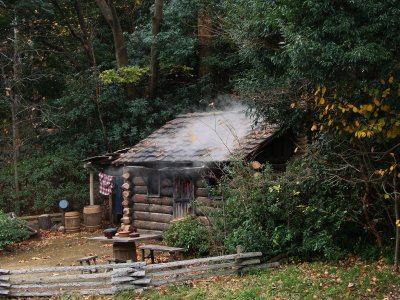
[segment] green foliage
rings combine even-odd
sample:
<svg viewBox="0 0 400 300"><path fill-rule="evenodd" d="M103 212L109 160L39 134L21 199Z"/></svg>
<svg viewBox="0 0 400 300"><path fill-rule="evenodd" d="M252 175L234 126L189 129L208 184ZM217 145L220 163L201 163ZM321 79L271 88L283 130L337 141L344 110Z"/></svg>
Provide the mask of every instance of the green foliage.
<svg viewBox="0 0 400 300"><path fill-rule="evenodd" d="M65 148L61 151L34 156L23 160L19 165L21 190L20 199L20 204L23 213L33 213L50 212L57 208L59 199L68 199L76 209L80 209L87 201L87 187L85 184L86 172L81 163L82 156L75 150ZM8 183L4 185L0 185L0 206L3 210L10 211L13 206L9 203L16 200L13 191L13 179L11 175L11 169L7 168L0 168L0 181Z"/></svg>
<svg viewBox="0 0 400 300"><path fill-rule="evenodd" d="M22 226L23 222L19 220L14 219L10 219L4 212L0 211L0 249L3 249L8 246L15 242L23 240L29 238L29 233L27 229Z"/></svg>
<svg viewBox="0 0 400 300"><path fill-rule="evenodd" d="M317 255L326 259L331 259L335 260L343 256L349 250L344 242L351 239L354 232L346 231L347 226L353 225L358 233L362 232L362 227L356 225L355 221L360 217L357 200L359 189L342 183L330 183L322 166L310 159L305 158L300 161L293 162L288 168L285 174L276 179L271 178L271 169L265 165L260 176L253 176L251 168L246 164L239 161L233 161L225 171L225 175L221 183L221 189L224 196L224 201L218 212L213 217L218 233L214 236L223 237L223 242L228 249L233 252L238 244L245 247L246 251L261 251L268 257L278 254L288 252L290 255L308 259Z"/></svg>
<svg viewBox="0 0 400 300"><path fill-rule="evenodd" d="M226 13L224 28L236 45L242 62L242 71L236 74L234 82L236 90L254 100L259 113L284 126L298 124L302 119L297 117L301 110L288 111L291 100L305 101L308 97L303 93L310 93L316 84L322 84L349 93L356 93L361 87L362 82L386 77L387 73L397 70L399 36L397 33L400 28L400 9L394 2L356 1L346 3L331 1L314 1L294 0L283 2L257 0L251 2L240 0L238 1L223 1Z"/></svg>
<svg viewBox="0 0 400 300"><path fill-rule="evenodd" d="M211 238L209 230L200 221L192 217L190 217L185 219L174 222L164 233L164 237L167 244L171 246L180 247L185 248L188 253L199 255L204 255L209 253L211 249Z"/></svg>
<svg viewBox="0 0 400 300"><path fill-rule="evenodd" d="M149 72L149 68L142 68L138 66L130 66L128 67L122 67L116 70L106 70L102 72L99 76L104 84L121 83L137 83L143 80L147 76Z"/></svg>

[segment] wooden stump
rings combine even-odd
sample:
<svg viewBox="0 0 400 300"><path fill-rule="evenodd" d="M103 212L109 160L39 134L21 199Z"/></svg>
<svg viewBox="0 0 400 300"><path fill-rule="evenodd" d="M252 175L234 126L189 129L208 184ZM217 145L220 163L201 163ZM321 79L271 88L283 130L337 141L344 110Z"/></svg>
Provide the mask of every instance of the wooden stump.
<svg viewBox="0 0 400 300"><path fill-rule="evenodd" d="M50 230L52 223L50 215L46 214L45 214L38 216L38 224L40 229L46 230Z"/></svg>

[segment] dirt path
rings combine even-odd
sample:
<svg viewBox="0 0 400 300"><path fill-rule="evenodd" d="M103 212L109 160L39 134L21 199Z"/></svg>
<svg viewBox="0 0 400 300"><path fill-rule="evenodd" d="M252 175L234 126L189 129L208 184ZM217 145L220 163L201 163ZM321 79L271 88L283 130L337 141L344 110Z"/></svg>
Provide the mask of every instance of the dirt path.
<svg viewBox="0 0 400 300"><path fill-rule="evenodd" d="M15 246L11 252L3 252L0 258L0 268L9 269L34 268L37 267L64 266L77 265L76 259L89 255L98 255L98 263L107 263L106 259L112 256L112 246L109 244L101 244L97 242L88 241L87 237L103 235L101 231L91 233L84 232L75 234L64 234L56 232L43 232L41 237L36 239L22 242Z"/></svg>

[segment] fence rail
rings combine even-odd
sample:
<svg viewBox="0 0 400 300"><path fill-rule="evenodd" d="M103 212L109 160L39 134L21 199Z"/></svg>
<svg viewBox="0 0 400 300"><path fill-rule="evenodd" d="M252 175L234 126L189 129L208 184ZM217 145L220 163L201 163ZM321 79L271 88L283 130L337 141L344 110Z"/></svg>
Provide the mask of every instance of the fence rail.
<svg viewBox="0 0 400 300"><path fill-rule="evenodd" d="M229 255L187 260L147 265L145 262L139 262L116 264L42 268L21 270L10 270L0 269L0 295L12 297L47 297L64 294L78 293L84 295L94 294L99 295L113 294L120 291L130 290L141 291L148 288L165 284L223 275L240 274L254 269L267 268L279 266L279 263L261 264L261 251ZM83 272L91 272L86 274Z"/></svg>

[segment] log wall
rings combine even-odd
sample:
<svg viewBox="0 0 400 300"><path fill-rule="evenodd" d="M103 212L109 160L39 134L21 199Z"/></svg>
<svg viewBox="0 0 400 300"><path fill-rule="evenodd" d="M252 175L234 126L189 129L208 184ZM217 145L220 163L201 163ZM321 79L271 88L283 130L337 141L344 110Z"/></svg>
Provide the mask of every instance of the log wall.
<svg viewBox="0 0 400 300"><path fill-rule="evenodd" d="M128 174L125 179L126 185L130 189L126 189L126 195L130 202L130 207L132 211L131 217L133 227L141 231L163 231L168 229L170 223L174 218L174 204L173 197L174 191L172 178L161 178L160 183L160 193L159 197L149 197L147 185L149 178L143 169L135 168L126 168L124 172ZM202 216L202 220L205 224L205 217L213 206L213 202L209 197L209 192L205 181L201 179L197 179L194 183L194 194L197 205L191 212L196 215Z"/></svg>
<svg viewBox="0 0 400 300"><path fill-rule="evenodd" d="M132 217L133 221L133 226L140 231L163 231L167 229L171 220L173 219L173 195L172 180L168 179L162 179L160 183L160 197L148 197L148 190L147 186L149 178L140 170L135 172L135 168L131 172L132 177L131 179L131 183L133 187L131 196L133 215Z"/></svg>

